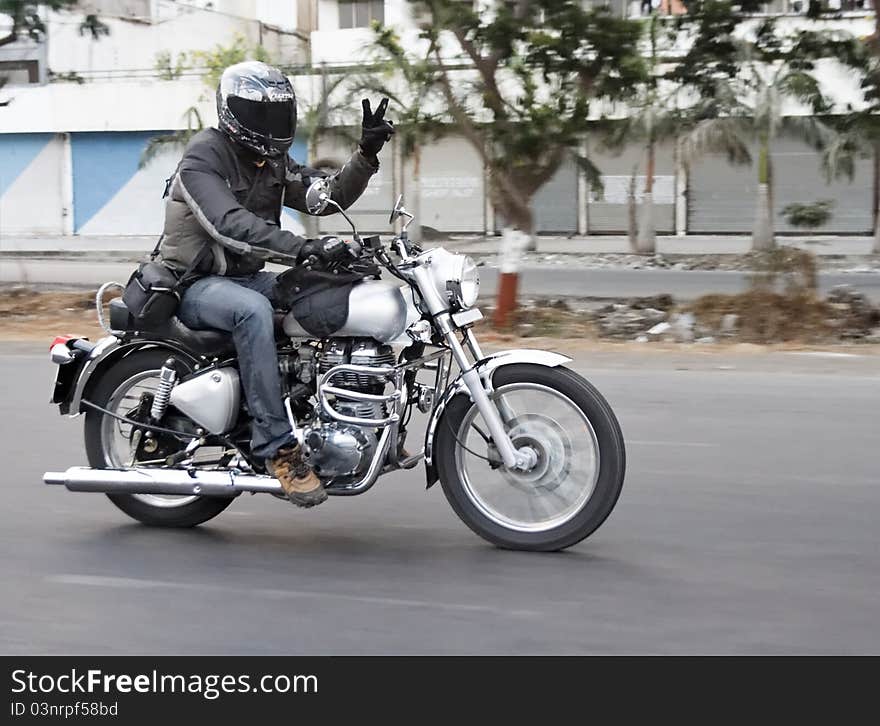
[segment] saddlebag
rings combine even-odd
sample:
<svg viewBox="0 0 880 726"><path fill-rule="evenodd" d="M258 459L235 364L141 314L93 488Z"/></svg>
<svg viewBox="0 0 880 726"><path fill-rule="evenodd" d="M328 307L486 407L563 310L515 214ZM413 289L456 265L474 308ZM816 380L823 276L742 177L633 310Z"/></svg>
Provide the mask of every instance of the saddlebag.
<svg viewBox="0 0 880 726"><path fill-rule="evenodd" d="M176 312L180 299L180 281L175 273L161 262L149 261L140 264L137 269L131 276L124 290L122 298L137 327L146 329L160 325L170 319Z"/></svg>
<svg viewBox="0 0 880 726"><path fill-rule="evenodd" d="M137 329L148 329L155 328L169 321L175 314L186 286L194 279L193 272L198 269L204 257L210 253L210 243L205 243L190 265L181 273L176 272L162 262L156 260L164 235L159 240L148 261L142 262L131 276L121 296Z"/></svg>

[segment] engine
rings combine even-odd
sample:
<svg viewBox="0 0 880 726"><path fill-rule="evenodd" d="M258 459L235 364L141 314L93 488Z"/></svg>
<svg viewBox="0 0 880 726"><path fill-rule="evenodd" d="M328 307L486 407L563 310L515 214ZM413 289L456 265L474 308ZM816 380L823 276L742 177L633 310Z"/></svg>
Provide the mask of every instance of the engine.
<svg viewBox="0 0 880 726"><path fill-rule="evenodd" d="M375 453L377 442L377 430L366 427L354 426L321 417L304 432L304 452L311 466L323 478L347 477L360 475L366 470ZM324 346L318 357L317 366L318 372L323 375L333 367L342 364L350 364L377 367L393 366L396 361L394 353L390 346L382 344L370 338L346 338L332 340ZM333 378L332 386L373 394L382 394L386 384L384 380L367 374L348 372ZM336 400L334 408L345 415L363 418L384 418L387 414L384 403Z"/></svg>

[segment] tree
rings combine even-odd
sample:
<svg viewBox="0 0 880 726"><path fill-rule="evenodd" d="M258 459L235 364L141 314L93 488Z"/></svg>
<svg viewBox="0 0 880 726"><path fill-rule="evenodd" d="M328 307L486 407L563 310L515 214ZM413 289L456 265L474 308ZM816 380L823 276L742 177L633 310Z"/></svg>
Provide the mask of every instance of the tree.
<svg viewBox="0 0 880 726"><path fill-rule="evenodd" d="M103 23L97 15L93 14L87 14L81 23L78 29L81 36L90 35L93 41L98 41L102 37L110 36L110 27Z"/></svg>
<svg viewBox="0 0 880 726"><path fill-rule="evenodd" d="M339 168L342 162L337 159L322 158L319 151L320 141L331 135L339 137L347 141L354 141L353 135L343 126L334 125L333 122L338 112L349 105L351 100L346 94L341 101L338 93L349 79L346 74L339 74L332 77L327 73L326 67L322 66L320 71L319 90L316 98L312 98L298 89L296 94L298 109L297 133L307 138L307 160L302 160L315 168L330 170ZM319 233L319 218L311 215L303 215L303 221L306 237L316 237ZM298 85L302 77L293 79L294 87Z"/></svg>
<svg viewBox="0 0 880 726"><path fill-rule="evenodd" d="M619 151L636 142L642 143L644 148L645 180L641 203L637 205L637 177L640 164L633 169L629 192L630 242L633 252L653 255L656 250L654 191L657 145L663 142L673 142L676 165L686 169L706 153L724 153L732 164L751 163L751 158L739 123L718 114L718 99L713 97L718 82L700 72L712 68L729 28L719 25L719 16L709 13L690 20L702 24L704 29L683 58L676 55L675 48L682 44L682 35L690 32L690 26L655 14L647 21L649 46L647 78L637 88L633 98L626 102L627 110L625 120L601 124L603 147ZM695 93L695 87L702 87L703 94ZM702 56L704 63L693 63ZM733 63L728 70L735 71Z"/></svg>
<svg viewBox="0 0 880 726"><path fill-rule="evenodd" d="M12 23L10 29L6 36L0 37L0 46L11 44L24 35L32 40L40 42L45 38L46 28L39 15L38 10L40 6L53 10L59 10L71 7L76 4L78 0L45 0L41 2L29 2L25 0L0 0L0 15L10 16Z"/></svg>
<svg viewBox="0 0 880 726"><path fill-rule="evenodd" d="M823 151L823 171L827 180L843 177L852 181L855 175L855 159L860 158L873 158L873 187L874 191L873 210L874 222L872 252L880 255L880 56L875 55L870 43L863 58L856 57L851 67L862 75L860 84L865 105L862 109L850 111L834 120L836 135L832 142Z"/></svg>
<svg viewBox="0 0 880 726"><path fill-rule="evenodd" d="M788 32L779 30L774 19L760 20L754 29L738 37L733 33L744 17L726 0L710 0L693 5L692 17L678 22L694 24L694 42L673 75L698 99L699 114L706 118L726 119L722 130L732 144L737 140L741 149L748 154L747 143L757 145L758 188L752 238L754 249L769 249L775 245L772 209L772 145L782 133L805 141L819 152L834 141L834 131L818 117L832 111L832 104L823 92L814 73L817 60L824 58L851 61L859 54L854 39L846 33L807 29ZM809 115L785 116L786 106L795 102L805 107Z"/></svg>
<svg viewBox="0 0 880 726"><path fill-rule="evenodd" d="M230 65L250 59L265 61L269 61L269 53L260 45L250 46L242 35L236 34L231 45L227 46L217 45L210 51L195 51L185 54L179 54L173 68L170 53L163 51L157 54L154 67L159 71L160 77L166 80L173 80L189 67L196 67L202 69L202 76L206 89L200 100L207 100L205 93L213 92L216 88L223 70ZM183 148L193 136L204 128L203 120L197 106L193 105L185 110L183 117L186 123L186 128L151 138L141 155L139 162L139 168L147 167L168 145Z"/></svg>
<svg viewBox="0 0 880 726"><path fill-rule="evenodd" d="M223 71L229 66L248 60L264 61L268 63L272 62L269 52L260 44L251 45L243 35L236 33L231 44L227 46L218 44L212 49L206 51L202 50L189 52L189 57L191 65L202 70L202 77L205 84L211 91L216 89Z"/></svg>
<svg viewBox="0 0 880 726"><path fill-rule="evenodd" d="M433 46L436 80L444 99L449 119L481 157L488 172L490 199L506 225L501 249L510 250L520 238L533 245L534 221L531 205L535 193L553 176L568 155L574 154L594 184L600 184L598 170L586 157L577 156L575 151L588 128L591 106L597 100L609 101L630 97L633 87L644 79L647 69L638 47L642 26L636 21L617 18L606 9L587 10L573 0L519 0L495 4L490 11L477 11L455 0L424 0L419 3L428 16L421 37ZM516 276L502 277L495 323L503 327L516 296ZM453 44L468 64L451 63L441 50L442 43Z"/></svg>
<svg viewBox="0 0 880 726"><path fill-rule="evenodd" d="M203 121L197 107L193 106L185 110L184 117L187 128L150 138L139 159L139 169L148 166L168 145L183 148L196 133L204 128Z"/></svg>
<svg viewBox="0 0 880 726"><path fill-rule="evenodd" d="M359 77L353 82L352 93L366 92L390 99L391 115L394 119L397 142L404 160L411 160L413 165L412 188L408 190L407 204L416 219L416 224L409 232L411 239L417 242L421 239L420 197L421 149L425 143L442 135L444 127L442 112L436 103L437 83L436 71L433 63L434 43L429 42L424 53L419 56L405 51L396 32L392 28L376 25L374 44L380 55L380 62L370 72Z"/></svg>

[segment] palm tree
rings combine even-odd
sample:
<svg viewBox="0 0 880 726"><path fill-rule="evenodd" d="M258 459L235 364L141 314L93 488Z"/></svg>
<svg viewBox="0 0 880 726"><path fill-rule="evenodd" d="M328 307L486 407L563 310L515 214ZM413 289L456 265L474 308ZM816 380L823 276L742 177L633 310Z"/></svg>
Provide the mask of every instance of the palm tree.
<svg viewBox="0 0 880 726"><path fill-rule="evenodd" d="M443 133L442 114L426 111L431 105L440 108L443 104L433 104L429 101L437 90L437 80L432 61L436 39L429 41L424 57L414 57L403 49L398 36L392 28L375 26L374 48L377 52L378 67L372 68L370 73L357 78L353 82L352 93L366 92L389 98L395 124L396 134L403 159L413 161L412 187L409 191L407 204L417 221L420 217L420 196L421 149L426 142L437 138ZM417 243L421 238L421 225L417 222L409 236Z"/></svg>
<svg viewBox="0 0 880 726"><path fill-rule="evenodd" d="M98 16L94 14L89 14L85 16L78 29L81 36L89 34L94 41L100 40L102 36L110 36L110 27L102 22Z"/></svg>
<svg viewBox="0 0 880 726"><path fill-rule="evenodd" d="M832 129L817 117L833 110L813 73L818 59L836 59L852 65L860 54L858 44L848 33L820 28L781 32L773 19L765 19L741 34L736 30L746 19L743 14L758 3L739 2L739 9L725 0L695 3L693 12L677 20L679 27L692 28L689 49L671 75L706 108L702 118L725 119L724 124L712 132L737 139L744 150L747 142L757 146L758 187L752 237L754 249L766 249L774 246L772 176L772 146L782 134L804 141L818 151L833 143L835 135ZM809 115L784 115L791 104L800 104Z"/></svg>
<svg viewBox="0 0 880 726"><path fill-rule="evenodd" d="M860 67L858 63L853 67L863 75L860 85L866 105L862 110L851 111L835 120L835 136L823 151L822 170L828 182L842 177L852 181L855 175L855 162L857 158L873 158L873 186L874 192L873 211L874 221L872 253L880 255L880 58L873 56Z"/></svg>
<svg viewBox="0 0 880 726"><path fill-rule="evenodd" d="M170 146L184 148L193 136L204 128L201 115L196 107L192 106L185 111L184 118L186 122L186 128L166 134L162 134L151 138L148 142L139 160L139 168L143 168L149 165L162 151Z"/></svg>
<svg viewBox="0 0 880 726"><path fill-rule="evenodd" d="M231 45L226 47L218 45L211 51L198 51L179 55L177 63L181 69L188 62L197 63L203 70L202 79L206 89L198 100L203 102L216 87L223 70L229 65L243 61L250 57L260 60L268 60L268 54L262 45L250 46L242 35L236 35ZM203 120L197 106L193 105L185 110L182 115L187 127L170 133L158 135L150 139L139 160L139 168L143 168L150 164L166 146L183 148L194 135L204 128ZM156 60L156 68L161 76L170 58L160 53ZM88 26L85 20L80 27L80 33L84 35ZM171 80L174 76L170 73L165 80Z"/></svg>
<svg viewBox="0 0 880 726"><path fill-rule="evenodd" d="M748 116L751 135L758 143L758 189L752 239L754 249L771 249L775 245L772 208L772 168L771 151L773 143L782 134L804 141L820 152L833 138L833 130L815 116L783 116L783 108L786 102L794 100L809 107L813 114L822 114L830 109L817 80L807 69L802 68L802 61L795 56L771 65L750 59L745 66L745 88L753 100L744 102Z"/></svg>
<svg viewBox="0 0 880 726"><path fill-rule="evenodd" d="M298 89L297 94L298 114L297 129L307 140L307 159L303 160L314 168L331 170L341 167L341 160L321 157L319 148L321 140L331 135L347 141L354 141L354 135L343 126L335 125L334 121L339 112L350 105L350 99L339 95L349 77L344 73L329 77L326 67L322 66L319 75L319 88L316 93L307 94ZM313 238L319 234L318 218L310 215L305 215L303 219L306 235ZM295 87L307 78L300 77L292 79Z"/></svg>

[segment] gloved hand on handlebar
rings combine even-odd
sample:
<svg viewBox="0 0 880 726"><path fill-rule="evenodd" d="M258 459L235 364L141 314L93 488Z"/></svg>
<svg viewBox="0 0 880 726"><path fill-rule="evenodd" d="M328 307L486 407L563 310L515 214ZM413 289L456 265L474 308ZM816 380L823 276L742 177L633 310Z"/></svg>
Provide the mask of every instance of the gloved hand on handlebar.
<svg viewBox="0 0 880 726"><path fill-rule="evenodd" d="M301 248L298 257L299 262L313 267L317 266L327 269L331 269L342 261L352 261L352 254L345 242L334 236L326 236L319 239L308 240Z"/></svg>

